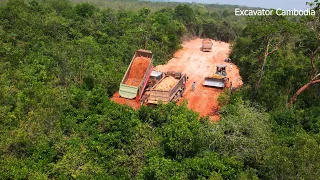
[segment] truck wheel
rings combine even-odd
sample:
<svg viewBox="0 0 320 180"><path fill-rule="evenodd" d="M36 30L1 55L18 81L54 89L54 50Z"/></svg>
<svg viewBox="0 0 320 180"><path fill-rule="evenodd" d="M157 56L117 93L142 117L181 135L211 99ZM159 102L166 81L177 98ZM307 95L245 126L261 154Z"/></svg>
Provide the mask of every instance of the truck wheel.
<svg viewBox="0 0 320 180"><path fill-rule="evenodd" d="M181 91L180 90L177 94L177 101L181 100L180 99L180 97L182 97Z"/></svg>
<svg viewBox="0 0 320 180"><path fill-rule="evenodd" d="M142 105L147 101L145 100L144 100L140 102L140 105Z"/></svg>

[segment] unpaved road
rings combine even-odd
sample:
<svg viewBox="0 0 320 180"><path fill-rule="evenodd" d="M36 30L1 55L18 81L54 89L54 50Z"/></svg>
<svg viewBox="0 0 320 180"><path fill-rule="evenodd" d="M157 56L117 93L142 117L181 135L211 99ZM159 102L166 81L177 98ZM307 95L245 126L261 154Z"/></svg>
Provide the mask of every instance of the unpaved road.
<svg viewBox="0 0 320 180"><path fill-rule="evenodd" d="M189 78L186 84L187 88L180 102L186 99L188 102L188 108L189 108L197 112L202 116L209 116L212 121L219 121L219 116L215 112L219 109L217 100L222 90L217 88L209 87L202 86L205 77L212 75L215 71L216 64L227 64L227 70L229 81L226 87L229 87L229 82L232 82L233 86L237 88L242 85L242 81L239 72L238 68L233 64L231 70L231 63L224 62L224 59L228 58L230 51L228 43L213 41L213 45L212 52L203 52L199 50L202 44L202 39L197 39L191 40L183 43L183 48L175 53L173 58L165 65L159 65L153 69L164 72L171 71L175 71L185 73ZM120 97L118 93L115 93L114 97L110 99L116 102L122 104L126 104L136 109L140 108L139 107L139 103L135 102L135 100L127 100ZM194 92L192 92L191 87L192 82L196 82L196 88Z"/></svg>

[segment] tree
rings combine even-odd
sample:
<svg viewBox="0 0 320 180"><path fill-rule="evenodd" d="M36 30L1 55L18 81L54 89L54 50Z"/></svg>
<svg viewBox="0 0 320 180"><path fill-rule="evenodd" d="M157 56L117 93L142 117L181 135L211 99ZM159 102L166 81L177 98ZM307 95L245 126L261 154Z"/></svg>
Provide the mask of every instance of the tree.
<svg viewBox="0 0 320 180"><path fill-rule="evenodd" d="M309 62L305 59L305 55L298 44L301 40L301 34L299 34L298 29L300 29L307 32L306 27L299 23L292 21L286 17L282 16L273 15L266 17L256 17L250 18L249 23L245 30L243 32L242 37L238 38L235 44L233 45L231 57L240 69L241 76L248 88L245 90L246 98L250 99L264 106L269 110L280 108L286 105L289 97L294 89L295 88L301 86L299 81L296 80L296 76L304 80L308 78L305 72L310 70L304 64ZM259 19L262 21L257 21Z"/></svg>
<svg viewBox="0 0 320 180"><path fill-rule="evenodd" d="M82 4L78 4L74 7L75 11L79 16L84 17L91 17L93 14L95 10L95 7L92 5L88 3L80 3Z"/></svg>
<svg viewBox="0 0 320 180"><path fill-rule="evenodd" d="M280 17L275 14L271 16L259 17L260 19L257 23L256 20L248 24L250 25L243 31L250 31L247 34L252 36L253 35L257 36L254 38L260 39L263 43L263 48L261 48L259 53L264 52L258 58L258 62L261 63L259 71L259 76L256 82L255 89L253 95L253 99L257 95L263 75L267 61L268 56L269 56L273 53L281 48L284 44L288 42L290 36L293 31L293 28L285 17ZM252 34L252 28L260 29ZM258 26L264 26L263 27Z"/></svg>
<svg viewBox="0 0 320 180"><path fill-rule="evenodd" d="M303 86L292 96L290 101L289 101L288 105L292 105L296 100L297 96L304 92L307 89L311 86L315 84L320 83L320 74L318 70L316 68L316 64L320 64L315 62L317 61L315 60L319 60L320 48L319 39L320 41L320 28L319 30L320 22L320 3L316 0L313 2L315 3L307 3L311 6L316 6L312 9L316 11L316 16L312 17L308 17L305 21L307 26L311 27L311 31L313 32L315 39L308 40L310 41L314 41L318 42L312 45L316 45L315 50L310 49L315 47L309 46L309 51L311 51L310 60L311 69L310 74L310 79L308 83ZM310 42L308 42L307 45L310 45Z"/></svg>
<svg viewBox="0 0 320 180"><path fill-rule="evenodd" d="M292 141L289 146L284 145L282 146L274 146L266 151L266 155L264 159L265 163L264 167L262 168L265 172L263 178L270 179L294 179L298 178L307 179L311 179L318 178L320 173L319 168L320 164L317 158L319 155L319 144L315 138L302 132L301 132L296 135Z"/></svg>
<svg viewBox="0 0 320 180"><path fill-rule="evenodd" d="M249 106L248 104L240 100L238 100L231 104L226 106L222 109L222 113L227 113L222 118L213 128L213 138L210 144L210 148L216 152L219 152L225 155L234 156L239 159L243 160L245 164L253 168L259 168L263 158L265 152L269 147L272 143L271 134L271 128L269 120L268 114L259 111L259 110Z"/></svg>

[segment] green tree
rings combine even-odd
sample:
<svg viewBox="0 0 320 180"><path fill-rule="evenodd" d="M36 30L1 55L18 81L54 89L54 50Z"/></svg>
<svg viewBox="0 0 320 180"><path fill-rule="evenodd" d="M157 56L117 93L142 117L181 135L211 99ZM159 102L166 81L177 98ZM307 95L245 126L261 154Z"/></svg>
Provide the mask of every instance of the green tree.
<svg viewBox="0 0 320 180"><path fill-rule="evenodd" d="M278 179L293 179L297 178L310 179L318 178L320 173L319 168L320 165L316 158L319 156L319 145L316 138L314 138L304 133L298 133L292 142L289 143L292 145L286 146L276 146L272 147L266 152L265 161L265 178Z"/></svg>
<svg viewBox="0 0 320 180"><path fill-rule="evenodd" d="M269 147L272 143L271 132L271 123L270 125L268 114L259 111L259 110L249 106L245 102L239 101L224 107L222 111L227 114L213 127L213 138L211 142L210 146L213 150L229 156L234 156L244 161L246 167L246 165L254 168L258 168L262 161L265 152Z"/></svg>

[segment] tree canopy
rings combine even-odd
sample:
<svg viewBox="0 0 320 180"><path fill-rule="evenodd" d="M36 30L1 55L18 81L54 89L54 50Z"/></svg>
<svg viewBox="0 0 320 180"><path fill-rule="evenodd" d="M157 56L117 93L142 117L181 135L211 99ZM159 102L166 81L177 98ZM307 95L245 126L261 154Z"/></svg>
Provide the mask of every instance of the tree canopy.
<svg viewBox="0 0 320 180"><path fill-rule="evenodd" d="M0 179L318 179L320 174L319 152L320 134L320 88L319 84L320 56L319 2L315 0L311 5L317 15L294 18L277 16L253 17L235 20L228 6L222 6L194 4L170 4L163 8L154 9L155 5L145 6L151 2L129 2L138 4L135 10L106 8L102 7L91 1L75 3L67 0L32 0L27 2L22 0L7 0L0 7ZM109 98L118 88L119 84L135 50L145 48L153 51L155 64L165 63L180 46L182 40L192 36L209 37L217 40L230 41L232 46L231 59L239 67L244 86L234 92L225 91L220 114L221 120L214 124L210 122L208 117L202 117L187 108L187 101L177 105L173 103L159 105L155 107L143 106L138 110L112 102ZM122 1L114 1L113 3L125 3Z"/></svg>

